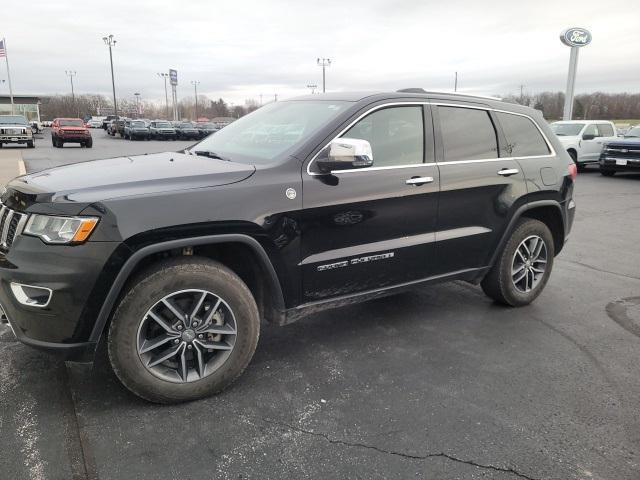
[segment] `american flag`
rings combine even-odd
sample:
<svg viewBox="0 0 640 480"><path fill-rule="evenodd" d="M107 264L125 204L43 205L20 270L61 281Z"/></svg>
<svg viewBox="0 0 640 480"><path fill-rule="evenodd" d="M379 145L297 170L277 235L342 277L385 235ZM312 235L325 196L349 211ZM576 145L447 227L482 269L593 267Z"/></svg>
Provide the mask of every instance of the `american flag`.
<svg viewBox="0 0 640 480"><path fill-rule="evenodd" d="M0 57L6 57L6 53L5 40L3 39L1 40L0 41Z"/></svg>

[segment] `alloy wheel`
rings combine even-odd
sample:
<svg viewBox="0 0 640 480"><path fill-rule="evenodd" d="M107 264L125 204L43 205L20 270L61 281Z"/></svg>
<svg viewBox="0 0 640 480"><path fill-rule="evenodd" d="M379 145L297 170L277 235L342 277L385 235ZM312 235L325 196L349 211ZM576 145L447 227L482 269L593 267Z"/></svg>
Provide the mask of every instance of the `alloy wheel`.
<svg viewBox="0 0 640 480"><path fill-rule="evenodd" d="M197 289L189 289L171 293L154 304L146 313L139 325L136 344L139 357L146 369L159 378L176 383L185 383L199 380L215 372L230 356L235 344L237 333L237 326L233 311L225 300L213 292Z"/></svg>
<svg viewBox="0 0 640 480"><path fill-rule="evenodd" d="M512 262L512 281L516 289L521 293L528 293L535 289L544 276L546 269L548 257L547 247L545 241L540 237L535 234L524 239L519 245L514 254Z"/></svg>

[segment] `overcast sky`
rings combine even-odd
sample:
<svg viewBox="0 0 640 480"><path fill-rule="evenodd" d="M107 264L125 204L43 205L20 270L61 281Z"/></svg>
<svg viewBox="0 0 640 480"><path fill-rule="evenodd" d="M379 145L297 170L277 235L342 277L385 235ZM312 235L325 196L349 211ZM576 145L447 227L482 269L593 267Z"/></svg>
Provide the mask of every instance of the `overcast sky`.
<svg viewBox="0 0 640 480"><path fill-rule="evenodd" d="M325 0L310 2L302 0L153 1L141 0L28 0L3 2L0 24L0 37L6 37L15 94L67 93L71 90L64 70L76 70L76 92L111 94L108 51L101 38L109 33L115 36L114 60L117 96L132 98L135 91L150 100L164 99L163 81L156 74L175 67L179 75L178 97L194 94L191 80L198 80L200 93L238 103L264 95L265 102L277 92L279 99L308 92L307 83L322 84L321 69L316 66L316 57L330 57L333 63L327 71L327 90L378 90L420 86L440 90L453 89L454 72L459 71L459 90L485 94L518 93L521 83L530 94L544 90L564 90L570 49L559 42L559 34L565 27L578 26L592 30L593 44L581 49L576 91L640 92L640 1L606 3L601 0L412 0ZM0 61L0 79L6 79L5 63ZM0 83L0 93L8 93L7 83Z"/></svg>

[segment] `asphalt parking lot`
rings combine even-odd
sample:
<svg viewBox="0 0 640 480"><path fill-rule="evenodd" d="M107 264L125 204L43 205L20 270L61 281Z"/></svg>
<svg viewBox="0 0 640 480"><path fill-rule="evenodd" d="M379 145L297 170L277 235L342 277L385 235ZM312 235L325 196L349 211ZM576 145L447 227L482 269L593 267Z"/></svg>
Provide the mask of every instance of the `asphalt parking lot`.
<svg viewBox="0 0 640 480"><path fill-rule="evenodd" d="M102 359L93 366L61 363L18 343L4 326L0 332L0 479L70 479L339 478L516 479L638 479L640 475L640 223L640 175L628 174L607 178L591 170L579 175L576 190L577 214L570 242L557 259L549 284L534 304L517 310L494 305L478 287L459 282L425 287L416 291L316 314L284 328L264 325L256 354L246 373L231 388L216 397L179 406L156 406L137 399L120 385ZM190 142L133 142L110 138L94 129L94 149L53 149L46 133L35 149L21 151L28 172L74 161L181 148Z"/></svg>

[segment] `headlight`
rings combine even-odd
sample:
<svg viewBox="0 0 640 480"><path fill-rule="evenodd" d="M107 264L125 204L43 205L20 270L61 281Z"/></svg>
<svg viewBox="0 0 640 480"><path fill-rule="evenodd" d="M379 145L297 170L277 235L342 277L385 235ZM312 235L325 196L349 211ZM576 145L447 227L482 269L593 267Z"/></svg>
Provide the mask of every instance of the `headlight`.
<svg viewBox="0 0 640 480"><path fill-rule="evenodd" d="M30 216L23 232L24 234L39 237L46 243L59 244L80 243L86 241L89 236L97 224L99 219L96 217L63 217L35 214Z"/></svg>

